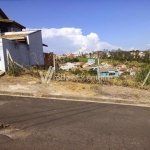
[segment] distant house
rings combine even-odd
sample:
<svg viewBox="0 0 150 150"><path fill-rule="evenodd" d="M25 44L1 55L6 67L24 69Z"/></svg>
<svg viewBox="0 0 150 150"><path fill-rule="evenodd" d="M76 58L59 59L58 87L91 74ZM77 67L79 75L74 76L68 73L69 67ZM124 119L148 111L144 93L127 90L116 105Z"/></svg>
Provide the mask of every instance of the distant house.
<svg viewBox="0 0 150 150"><path fill-rule="evenodd" d="M82 65L83 68L85 68L89 66L86 62L85 64Z"/></svg>
<svg viewBox="0 0 150 150"><path fill-rule="evenodd" d="M85 56L87 58L91 58L91 55L88 53L86 53Z"/></svg>
<svg viewBox="0 0 150 150"><path fill-rule="evenodd" d="M111 56L110 52L107 52L106 54L109 59Z"/></svg>
<svg viewBox="0 0 150 150"><path fill-rule="evenodd" d="M117 69L115 68L100 68L98 72L97 70L97 75L100 77L115 77L119 76L119 73Z"/></svg>
<svg viewBox="0 0 150 150"><path fill-rule="evenodd" d="M136 71L135 70L131 70L130 73L130 75L136 75Z"/></svg>
<svg viewBox="0 0 150 150"><path fill-rule="evenodd" d="M95 59L88 59L88 62L82 65L83 68L90 67L94 65L95 65Z"/></svg>
<svg viewBox="0 0 150 150"><path fill-rule="evenodd" d="M145 52L143 51L135 50L137 51L134 50L130 51L130 54L134 56L134 59L136 55L137 56L141 57L141 58L145 56Z"/></svg>
<svg viewBox="0 0 150 150"><path fill-rule="evenodd" d="M127 72L127 68L120 68L119 71L119 75L121 75L123 73Z"/></svg>
<svg viewBox="0 0 150 150"><path fill-rule="evenodd" d="M80 68L81 66L80 62L73 62L75 68Z"/></svg>
<svg viewBox="0 0 150 150"><path fill-rule="evenodd" d="M111 67L112 69L112 65L109 64L105 62L104 62L99 65L105 68L110 68Z"/></svg>
<svg viewBox="0 0 150 150"><path fill-rule="evenodd" d="M136 75L137 72L141 71L141 68L139 67L134 67L130 69L130 75Z"/></svg>
<svg viewBox="0 0 150 150"><path fill-rule="evenodd" d="M145 52L141 51L140 50L139 55L140 57L144 57L145 56Z"/></svg>
<svg viewBox="0 0 150 150"><path fill-rule="evenodd" d="M60 69L64 70L69 71L69 69L73 68L77 68L78 67L74 67L76 66L72 63L69 62L63 65L61 65Z"/></svg>
<svg viewBox="0 0 150 150"><path fill-rule="evenodd" d="M13 60L14 61L21 65L27 66L40 65L44 65L43 50L43 46L48 46L42 43L42 39L41 30L29 31L26 30L24 31L21 30L26 28L25 27L18 23L9 19L1 9L0 10L0 31L1 29L0 36L0 70L4 72L7 71L8 67L8 60L7 55L9 50L9 52Z"/></svg>

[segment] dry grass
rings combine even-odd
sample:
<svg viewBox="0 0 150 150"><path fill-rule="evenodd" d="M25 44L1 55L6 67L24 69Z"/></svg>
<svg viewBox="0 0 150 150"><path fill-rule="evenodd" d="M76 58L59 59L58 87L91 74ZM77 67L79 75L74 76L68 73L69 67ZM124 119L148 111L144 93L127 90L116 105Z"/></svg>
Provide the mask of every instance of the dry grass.
<svg viewBox="0 0 150 150"><path fill-rule="evenodd" d="M128 81L131 86L133 83L133 86L131 87L126 86L126 83L124 86L120 86L122 85L122 81L115 78L114 80L113 78L113 83L110 85L94 84L84 83L61 81L52 81L48 84L41 84L41 79L34 76L28 75L30 74L26 74L18 77L14 77L12 76L6 75L0 78L0 83L1 87L6 88L10 86L8 85L16 85L18 84L22 86L28 85L28 89L31 86L31 91L33 90L36 91L35 87L40 91L40 89L44 89L41 91L44 92L49 93L50 91L49 90L55 91L57 93L72 95L83 96L95 96L100 97L102 96L110 98L116 98L131 99L146 101L150 100L150 86L145 86L145 89L143 89L135 88L134 83L134 81ZM34 83L34 86L32 86L33 85Z"/></svg>

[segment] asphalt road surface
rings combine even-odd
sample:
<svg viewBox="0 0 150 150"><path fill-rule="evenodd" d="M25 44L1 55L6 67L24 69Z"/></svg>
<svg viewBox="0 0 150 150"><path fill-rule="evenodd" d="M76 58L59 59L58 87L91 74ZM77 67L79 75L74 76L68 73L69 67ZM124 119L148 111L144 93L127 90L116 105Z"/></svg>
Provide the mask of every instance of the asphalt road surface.
<svg viewBox="0 0 150 150"><path fill-rule="evenodd" d="M16 97L4 96L0 96L0 150L150 150L150 108L133 106L118 105L110 104L106 104L83 102L68 101L47 99L31 98Z"/></svg>

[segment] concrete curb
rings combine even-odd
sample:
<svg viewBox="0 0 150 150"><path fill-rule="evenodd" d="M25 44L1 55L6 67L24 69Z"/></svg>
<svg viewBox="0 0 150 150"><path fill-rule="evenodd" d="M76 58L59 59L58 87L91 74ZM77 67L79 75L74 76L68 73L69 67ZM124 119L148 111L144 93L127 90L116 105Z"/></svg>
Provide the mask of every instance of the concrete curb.
<svg viewBox="0 0 150 150"><path fill-rule="evenodd" d="M0 95L17 96L27 97L42 98L56 99L63 100L79 101L94 102L103 103L120 104L129 105L144 106L148 107L150 106L150 102L138 101L133 100L121 99L114 98L112 99L107 98L95 97L78 96L65 95L61 95L47 94L42 94L39 96L32 93L28 93L14 92L4 91L0 91Z"/></svg>

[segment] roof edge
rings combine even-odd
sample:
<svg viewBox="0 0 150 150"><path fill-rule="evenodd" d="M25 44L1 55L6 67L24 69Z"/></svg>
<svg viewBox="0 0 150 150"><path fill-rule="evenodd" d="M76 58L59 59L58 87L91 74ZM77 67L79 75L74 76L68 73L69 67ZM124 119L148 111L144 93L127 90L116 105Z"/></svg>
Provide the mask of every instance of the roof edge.
<svg viewBox="0 0 150 150"><path fill-rule="evenodd" d="M34 31L28 34L28 35L38 32L42 31L40 30L23 30L26 31Z"/></svg>
<svg viewBox="0 0 150 150"><path fill-rule="evenodd" d="M6 14L5 14L1 8L0 9L0 13L2 16L3 17L5 18L3 19L9 19Z"/></svg>

